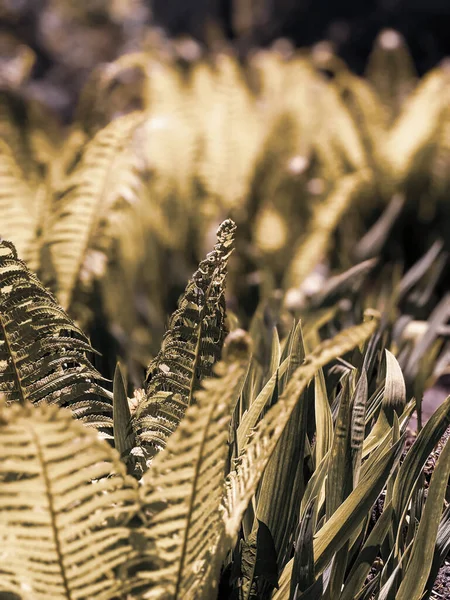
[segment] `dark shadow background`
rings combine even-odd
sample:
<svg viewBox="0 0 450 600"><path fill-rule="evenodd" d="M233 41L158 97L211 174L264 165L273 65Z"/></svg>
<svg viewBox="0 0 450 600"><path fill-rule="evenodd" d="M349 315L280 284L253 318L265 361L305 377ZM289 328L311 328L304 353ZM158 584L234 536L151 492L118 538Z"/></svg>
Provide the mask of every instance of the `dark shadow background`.
<svg viewBox="0 0 450 600"><path fill-rule="evenodd" d="M249 0L155 0L152 4L155 21L173 34L188 33L203 41L207 39L207 25L210 19L219 22L229 38L242 45L267 45L279 36L288 37L299 46L308 46L325 39L333 42L338 52L356 73L362 72L375 38L382 28L394 28L403 34L410 48L418 70L421 75L450 53L450 0ZM246 31L236 31L236 13L244 5L249 5L251 28Z"/></svg>
<svg viewBox="0 0 450 600"><path fill-rule="evenodd" d="M362 73L375 38L384 28L393 28L402 33L411 52L420 76L446 56L450 56L450 0L159 0L0 0L0 67L19 53L21 45L30 48L36 57L26 93L54 109L66 121L70 121L79 92L90 71L100 63L114 60L120 54L138 49L155 25L168 37L187 34L209 48L219 41L231 41L242 57L250 48L270 46L278 37L286 37L301 48L325 40L332 42L336 51L357 74Z"/></svg>

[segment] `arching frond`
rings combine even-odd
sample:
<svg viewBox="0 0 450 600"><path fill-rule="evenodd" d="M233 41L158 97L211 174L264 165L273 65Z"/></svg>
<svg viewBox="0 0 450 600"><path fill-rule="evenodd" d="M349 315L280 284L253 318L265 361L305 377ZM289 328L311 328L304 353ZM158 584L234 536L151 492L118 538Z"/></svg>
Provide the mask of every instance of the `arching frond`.
<svg viewBox="0 0 450 600"><path fill-rule="evenodd" d="M198 168L198 176L211 201L209 210L217 210L222 205L227 212L240 204L248 193L262 133L261 118L254 99L244 81L242 72L237 61L229 56L223 54L216 57L214 69L208 69L205 64L194 70L192 90L198 107L195 116L201 133L202 145L202 152Z"/></svg>
<svg viewBox="0 0 450 600"><path fill-rule="evenodd" d="M34 123L32 117L32 103L24 101L20 95L10 90L1 89L0 94L0 138L4 140L11 149L11 152L17 164L21 170L23 177L30 181L37 178L37 162L34 156L32 138L34 127Z"/></svg>
<svg viewBox="0 0 450 600"><path fill-rule="evenodd" d="M357 128L343 101L335 87L324 86L323 92L319 95L318 103L320 103L322 120L320 131L320 139L323 146L328 145L332 147L329 149L324 148L324 152L334 149L338 156L338 160L342 163L342 167L348 164L353 171L360 171L367 168L367 158L362 141L360 133ZM344 169L342 175L346 172Z"/></svg>
<svg viewBox="0 0 450 600"><path fill-rule="evenodd" d="M406 99L415 87L417 76L411 56L403 37L399 32L388 29L381 32L375 41L366 69L366 77L373 86L388 113L391 123L398 115Z"/></svg>
<svg viewBox="0 0 450 600"><path fill-rule="evenodd" d="M189 407L183 420L177 430L169 440L166 448L154 460L149 470L144 476L144 510L151 519L145 533L160 563L156 570L139 573L150 585L151 591L144 597L168 600L192 600L215 597L211 589L201 591L202 583L211 578L217 586L217 569L220 565L215 555L223 527L220 505L223 494L225 462L228 454L227 439L231 412L248 366L250 337L240 329L229 335L224 352L224 360L218 363L215 370L217 377L203 381L203 389L196 393L196 404Z"/></svg>
<svg viewBox="0 0 450 600"><path fill-rule="evenodd" d="M437 134L448 105L450 85L450 76L444 67L436 67L423 78L404 104L398 117L391 129L386 141L385 156L391 167L391 171L396 180L402 182L409 174L417 157Z"/></svg>
<svg viewBox="0 0 450 600"><path fill-rule="evenodd" d="M373 170L380 169L383 165L383 155L382 150L387 135L388 121L385 109L375 91L367 81L347 71L342 71L336 78L336 85L346 106L358 128L361 139L366 151L368 164ZM387 185L383 178L380 178L380 184Z"/></svg>
<svg viewBox="0 0 450 600"><path fill-rule="evenodd" d="M133 420L133 426L142 443L146 445L151 456L165 447L167 437L175 430L192 400L194 392L203 378L211 375L214 363L218 360L225 335L225 309L224 290L228 259L233 249L235 225L230 219L222 223L217 232L217 242L214 248L200 264L179 301L178 309L172 315L159 353L149 365L146 382L146 401L140 404Z"/></svg>
<svg viewBox="0 0 450 600"><path fill-rule="evenodd" d="M18 594L23 600L45 600L49 598L70 600L95 598L105 600L115 598L122 587L122 583L113 570L133 554L128 523L137 509L137 492L135 480L126 476L118 454L92 431L73 420L69 411L53 406L32 407L31 405L7 407L3 404L0 408L0 538L2 545L0 571L0 596L6 592Z"/></svg>
<svg viewBox="0 0 450 600"><path fill-rule="evenodd" d="M342 177L338 182L327 198L315 208L310 226L304 237L300 240L292 258L286 276L286 284L292 287L299 287L307 276L324 256L328 249L331 237L339 222L349 208L357 193L361 191L367 183L368 172L364 170Z"/></svg>
<svg viewBox="0 0 450 600"><path fill-rule="evenodd" d="M0 212L1 216L0 227L0 237L6 237L15 243L20 256L32 269L36 269L37 265L36 238L37 230L37 219L35 201L35 193L26 178L14 155L13 150L4 139L0 138Z"/></svg>
<svg viewBox="0 0 450 600"><path fill-rule="evenodd" d="M6 396L7 402L30 402L38 404L44 401L71 408L75 416L94 426L103 427L112 425L112 404L110 394L94 381L101 378L88 359L87 352L93 352L87 338L59 306L53 296L28 269L23 261L18 259L15 248L11 243L4 241L0 243L0 392Z"/></svg>
<svg viewBox="0 0 450 600"><path fill-rule="evenodd" d="M53 219L48 238L48 246L56 281L55 285L57 297L65 309L70 309L76 286L88 289L94 278L104 272L113 240L118 237L117 222L121 211L128 205L136 201L141 183L138 173L138 159L136 149L133 145L133 138L137 128L143 123L145 117L140 113L133 113L117 119L100 131L96 135L87 145L75 171L71 175L62 194L55 202Z"/></svg>
<svg viewBox="0 0 450 600"><path fill-rule="evenodd" d="M39 268L38 251L40 242L39 238L46 227L48 206L51 195L50 190L58 170L58 147L61 141L61 132L58 120L50 111L37 100L26 98L10 90L0 90L0 160L1 184L0 201L4 220L0 228L0 235L15 242L20 257L34 270ZM20 222L11 222L11 217L19 218L19 213L23 213Z"/></svg>

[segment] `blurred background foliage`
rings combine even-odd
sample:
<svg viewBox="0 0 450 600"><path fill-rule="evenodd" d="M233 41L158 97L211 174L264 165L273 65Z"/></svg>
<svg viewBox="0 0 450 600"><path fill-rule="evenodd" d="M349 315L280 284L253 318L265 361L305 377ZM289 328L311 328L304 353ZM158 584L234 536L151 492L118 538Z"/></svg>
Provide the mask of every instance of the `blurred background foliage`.
<svg viewBox="0 0 450 600"><path fill-rule="evenodd" d="M310 46L323 39L331 43L334 49L357 74L363 73L376 36L384 28L394 28L405 37L419 75L424 74L449 53L450 9L446 0L369 0L363 4L348 0L276 0L198 0L166 2L162 0L92 0L82 3L69 0L0 0L1 55L3 59L26 52L25 46L33 50L35 61L33 67L33 92L69 119L82 83L90 70L101 62L113 60L124 52L137 49L144 40L155 35L151 28L158 27L170 37L190 36L210 49L221 39L231 40L241 55L256 47L267 47L280 37L289 38L297 47ZM16 68L15 78L21 70Z"/></svg>
<svg viewBox="0 0 450 600"><path fill-rule="evenodd" d="M247 327L253 314L263 314L269 329L275 324L286 334L292 317L309 311L337 306L339 318L350 321L367 306L391 310L391 318L402 332L407 324L414 339L423 334L423 322L447 294L450 211L450 68L446 53L449 12L441 2L371 2L358 9L351 3L282 1L170 2L135 0L76 2L68 0L0 0L0 157L2 236L15 242L21 256L55 292L62 305L90 333L94 346L103 352L99 367L111 378L117 354L127 364L131 382L138 383L147 362L157 352L166 321L196 264L212 243L217 225L229 216L238 224L237 249L231 260L227 300L231 317ZM442 309L428 349L439 329L445 358L447 309ZM398 288L405 272L412 268L412 275ZM446 358L439 363L439 375L446 372Z"/></svg>
<svg viewBox="0 0 450 600"><path fill-rule="evenodd" d="M237 223L236 249L230 258L227 288L227 328L245 327L253 338L254 350L242 397L244 411L263 393L274 405L288 378L279 374L303 327L307 348L313 349L342 329L361 322L368 308L381 314L380 328L363 355L355 351L354 363L372 377L370 419L381 402L383 385L382 357L385 347L395 355L405 378L407 398L415 397L418 430L431 412L422 400L431 388L448 386L449 372L450 124L449 8L444 0L376 1L359 5L321 0L148 2L141 0L94 0L84 3L67 0L0 0L0 236L15 243L20 257L54 293L60 304L87 334L99 355L92 359L102 376L112 380L117 358L121 359L130 392L141 385L147 365L156 356L155 373L171 371L157 356L168 318L193 271L215 241L217 226L228 217ZM354 364L340 358L327 373L333 376L327 388L318 375L316 397L333 399L331 407L337 415L337 379L350 373ZM196 301L203 290L190 283ZM196 325L191 312L182 327ZM343 386L348 397L356 378ZM208 338L206 344L217 351L217 340Z"/></svg>

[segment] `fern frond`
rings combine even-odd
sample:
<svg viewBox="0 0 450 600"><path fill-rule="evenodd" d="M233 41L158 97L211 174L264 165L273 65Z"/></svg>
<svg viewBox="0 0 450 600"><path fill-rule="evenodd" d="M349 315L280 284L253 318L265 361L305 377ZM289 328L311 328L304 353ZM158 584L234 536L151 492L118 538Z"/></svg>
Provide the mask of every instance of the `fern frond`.
<svg viewBox="0 0 450 600"><path fill-rule="evenodd" d="M337 88L329 86L324 87L323 94L320 95L319 100L321 107L322 122L318 137L318 144L321 140L321 145L328 145L337 153L337 157L343 168L342 174L345 174L345 166L349 165L352 171L362 171L368 167L367 158L360 134L354 122L338 92Z"/></svg>
<svg viewBox="0 0 450 600"><path fill-rule="evenodd" d="M437 67L423 78L404 104L402 110L390 131L386 142L385 155L387 163L391 165L391 172L396 181L403 182L410 172L416 158L436 136L448 106L450 83L450 76L444 67Z"/></svg>
<svg viewBox="0 0 450 600"><path fill-rule="evenodd" d="M448 176L450 164L450 86L446 93L448 100L447 108L442 115L439 131L436 136L436 140L433 142L434 150L434 155L430 166L431 184L434 193L445 195L450 187L450 184Z"/></svg>
<svg viewBox="0 0 450 600"><path fill-rule="evenodd" d="M133 113L117 119L100 131L96 135L86 146L80 161L71 175L61 196L56 200L54 208L54 218L51 225L48 240L48 247L56 279L56 294L62 305L66 310L70 308L77 285L81 283L84 289L88 289L94 278L104 272L113 240L118 237L117 221L123 208L136 201L141 183L137 170L138 159L133 144L133 138L137 128L142 124L145 118L142 113Z"/></svg>
<svg viewBox="0 0 450 600"><path fill-rule="evenodd" d="M375 91L367 81L347 71L343 71L336 78L336 85L340 92L341 96L345 103L356 124L366 151L368 164L374 170L382 166L381 162L383 157L382 152L382 148L387 134L388 122L386 112Z"/></svg>
<svg viewBox="0 0 450 600"><path fill-rule="evenodd" d="M104 600L113 599L121 591L122 583L113 570L133 554L128 523L136 511L138 499L136 481L126 475L118 453L92 431L73 420L69 411L46 405L37 407L25 406L0 407L0 538L2 542L2 561L0 567L0 597L5 592L15 593L25 600L65 599L69 600L94 598Z"/></svg>
<svg viewBox="0 0 450 600"><path fill-rule="evenodd" d="M395 30L388 29L381 32L375 41L366 69L366 77L373 86L389 115L391 123L398 116L405 101L416 85L417 76L411 56L403 36Z"/></svg>
<svg viewBox="0 0 450 600"><path fill-rule="evenodd" d="M307 276L324 256L327 251L332 234L357 194L360 193L367 181L368 172L365 170L343 176L338 182L327 198L315 208L311 223L304 237L300 241L291 260L286 277L286 285L292 287L299 287Z"/></svg>
<svg viewBox="0 0 450 600"><path fill-rule="evenodd" d="M74 415L92 426L105 427L112 425L112 409L111 394L94 381L101 377L91 364L86 353L93 352L87 338L59 306L53 296L28 269L23 261L19 260L15 249L12 243L4 241L0 243L0 393L5 395L7 402L55 403L71 409Z"/></svg>
<svg viewBox="0 0 450 600"><path fill-rule="evenodd" d="M30 181L38 177L37 170L37 162L33 150L32 137L35 125L32 113L32 109L34 106L32 102L24 102L23 98L18 94L9 90L0 90L0 138L4 140L10 147L14 158L22 173L23 177Z"/></svg>
<svg viewBox="0 0 450 600"><path fill-rule="evenodd" d="M200 592L203 582L210 579L216 582L218 574L216 570L220 564L215 561L216 546L222 535L223 522L219 505L223 496L225 463L228 455L227 438L232 409L248 366L250 342L249 336L241 330L236 330L228 336L224 359L217 364L215 370L217 378L206 379L201 390L195 394L196 404L189 407L184 418L162 452L156 457L143 479L144 493L144 510L151 519L144 533L160 563L155 570L137 574L150 583L151 590L146 598L170 600L190 600L215 597L213 592Z"/></svg>
<svg viewBox="0 0 450 600"><path fill-rule="evenodd" d="M234 234L236 226L230 219L222 223L217 232L217 242L214 248L200 264L180 299L178 308L170 318L168 329L163 339L161 350L149 365L146 381L146 401L140 404L133 420L133 426L143 444L147 446L151 456L164 447L167 439L176 428L193 399L193 395L202 379L211 375L214 363L218 360L225 335L225 307L224 290L228 259L233 249Z"/></svg>
<svg viewBox="0 0 450 600"><path fill-rule="evenodd" d="M253 97L243 79L243 74L237 61L231 57L224 54L217 57L214 70L203 70L198 69L194 72L193 89L197 103L197 122L202 135L203 150L198 169L199 178L211 200L210 211L217 210L221 205L227 212L240 205L248 193L262 134L262 121ZM203 84L202 76L206 76L207 85L199 89L195 84Z"/></svg>
<svg viewBox="0 0 450 600"><path fill-rule="evenodd" d="M26 178L14 155L13 150L5 140L0 137L0 212L1 216L0 237L6 237L14 242L20 256L34 271L37 267L37 248L36 244L37 226L37 219L35 201L35 193Z"/></svg>
<svg viewBox="0 0 450 600"><path fill-rule="evenodd" d="M48 221L46 218L51 196L51 189L55 182L58 169L61 134L60 124L54 114L36 100L23 97L20 93L3 90L0 93L0 138L9 147L0 149L0 160L2 164L2 176L8 178L1 181L3 201L14 204L16 212L20 209L26 212L26 223L17 232L6 223L2 232L6 238L15 242L20 255L34 271L38 269L38 252L39 238L45 229Z"/></svg>
<svg viewBox="0 0 450 600"><path fill-rule="evenodd" d="M309 355L293 374L284 392L278 401L268 412L256 428L254 433L239 459L235 471L228 475L224 502L226 530L231 540L234 540L239 528L242 516L251 498L254 494L261 477L270 459L298 401L302 393L318 371L329 362L365 342L374 332L379 321L375 318L338 333L334 338L324 341Z"/></svg>

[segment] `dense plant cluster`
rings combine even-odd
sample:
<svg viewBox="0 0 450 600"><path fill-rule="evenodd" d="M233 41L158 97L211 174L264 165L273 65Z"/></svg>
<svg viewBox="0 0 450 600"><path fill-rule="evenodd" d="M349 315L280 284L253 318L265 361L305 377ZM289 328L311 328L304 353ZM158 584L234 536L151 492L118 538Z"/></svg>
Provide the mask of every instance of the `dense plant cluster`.
<svg viewBox="0 0 450 600"><path fill-rule="evenodd" d="M174 56L146 47L93 70L81 96L74 122L67 128L14 85L0 93L0 504L0 597L28 600L141 598L167 600L260 599L418 600L431 597L433 584L449 550L450 528L449 496L450 448L445 434L450 422L450 397L423 423L421 409L424 392L448 372L450 304L442 283L447 264L446 244L438 234L450 225L447 206L450 187L450 72L445 62L419 81L401 39L392 32L377 41L364 78L357 77L325 46L301 53L285 49L257 52L242 63L225 50L206 59ZM407 229L423 232L411 255L398 233ZM414 411L418 421L417 436L410 425Z"/></svg>

